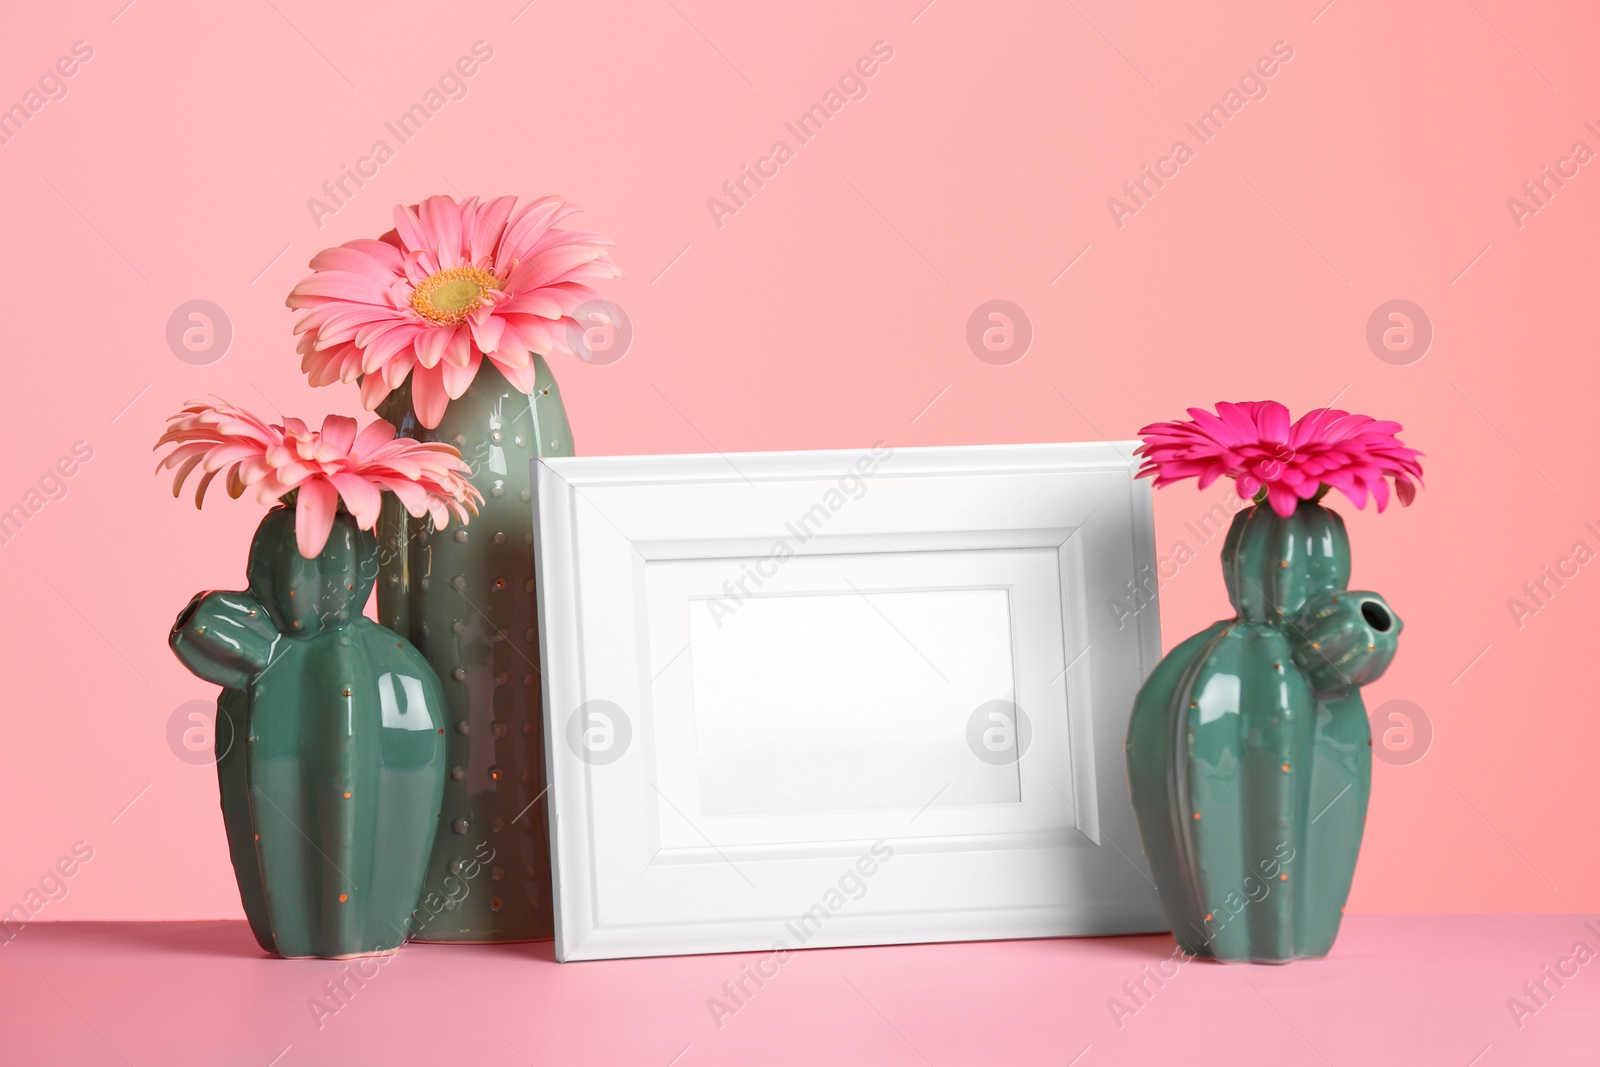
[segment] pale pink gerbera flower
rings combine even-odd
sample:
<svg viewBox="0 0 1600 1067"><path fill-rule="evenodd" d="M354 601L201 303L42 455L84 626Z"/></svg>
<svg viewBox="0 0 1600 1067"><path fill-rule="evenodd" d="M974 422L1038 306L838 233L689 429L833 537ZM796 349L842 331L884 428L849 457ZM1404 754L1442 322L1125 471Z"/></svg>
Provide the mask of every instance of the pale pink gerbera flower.
<svg viewBox="0 0 1600 1067"><path fill-rule="evenodd" d="M328 415L320 431L309 430L301 420L286 418L282 425L270 424L248 412L219 400L216 404L192 401L170 420L156 447L177 445L156 468L178 468L172 488L177 497L186 478L197 468L203 471L194 500L198 508L212 479L226 469L228 494L236 499L252 487L260 503L269 503L293 492L296 496L296 540L301 555L312 559L324 550L340 503L362 529L373 529L379 517L382 491L392 491L413 517L431 516L436 527L446 527L452 514L464 525L484 499L466 477L470 469L453 446L395 437L395 428L381 418L358 431L355 419Z"/></svg>
<svg viewBox="0 0 1600 1067"><path fill-rule="evenodd" d="M414 207L395 207L395 229L376 240L360 239L321 252L309 262L314 272L292 289L287 306L307 311L296 323L303 368L313 386L360 380L363 403L370 411L411 375L413 407L422 426L436 428L450 399L461 397L487 356L516 388L530 394L534 387L533 353L572 353L573 311L600 295L585 283L621 276L608 251L612 241L595 232L559 229L555 224L577 211L558 197L540 198L513 214L515 197L457 202L448 196L433 196Z"/></svg>
<svg viewBox="0 0 1600 1067"><path fill-rule="evenodd" d="M1157 423L1139 430L1144 442L1135 453L1145 458L1138 476L1153 475L1157 488L1193 476L1203 489L1222 476L1234 477L1240 495L1268 503L1279 516L1291 516L1301 500L1318 499L1332 487L1341 490L1359 509L1372 497L1381 512L1389 501L1389 478L1402 505L1410 505L1417 491L1411 477L1421 483L1420 453L1395 437L1402 425L1333 409L1317 409L1291 424L1287 408L1274 401L1217 404L1215 414L1200 408L1187 409L1193 420Z"/></svg>

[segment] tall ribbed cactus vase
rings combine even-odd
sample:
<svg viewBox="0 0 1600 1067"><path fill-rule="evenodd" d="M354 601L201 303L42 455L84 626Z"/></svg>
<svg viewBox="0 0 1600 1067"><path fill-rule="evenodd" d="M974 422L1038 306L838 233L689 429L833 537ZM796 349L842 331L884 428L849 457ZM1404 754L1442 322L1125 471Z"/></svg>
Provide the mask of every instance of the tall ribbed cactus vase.
<svg viewBox="0 0 1600 1067"><path fill-rule="evenodd" d="M409 381L386 398L378 411L406 437L454 444L472 467L471 479L486 501L469 528L435 531L429 521L410 518L396 500L386 499L379 525L378 604L380 622L414 642L443 680L448 708L448 772L438 834L429 871L429 883L476 868L475 853L486 841L495 857L482 884L460 902L452 901L415 938L445 942L502 942L549 938L553 930L537 616L534 581L530 463L535 457L572 455L573 441L558 388L543 358L535 355L536 381L531 396L517 389L486 359L462 397L451 401L436 429L422 427L413 413Z"/></svg>
<svg viewBox="0 0 1600 1067"><path fill-rule="evenodd" d="M217 764L225 829L246 916L260 946L281 956L337 958L392 952L412 928L436 831L445 775L445 698L434 672L409 642L362 616L376 572L377 541L345 512L334 515L330 537L317 556L305 559L296 547L296 509L282 505L267 513L250 545L247 591L199 593L180 614L169 635L170 648L192 672L223 687L218 703Z"/></svg>
<svg viewBox="0 0 1600 1067"><path fill-rule="evenodd" d="M1189 955L1228 961L1275 963L1325 956L1335 941L1362 839L1371 781L1371 737L1360 688L1382 675L1394 656L1402 623L1378 593L1347 590L1351 559L1345 526L1338 513L1303 499L1288 517L1263 504L1246 508L1234 517L1221 554L1226 586L1235 614L1181 643L1160 662L1137 696L1127 735L1126 759L1132 798L1144 847L1177 943Z"/></svg>

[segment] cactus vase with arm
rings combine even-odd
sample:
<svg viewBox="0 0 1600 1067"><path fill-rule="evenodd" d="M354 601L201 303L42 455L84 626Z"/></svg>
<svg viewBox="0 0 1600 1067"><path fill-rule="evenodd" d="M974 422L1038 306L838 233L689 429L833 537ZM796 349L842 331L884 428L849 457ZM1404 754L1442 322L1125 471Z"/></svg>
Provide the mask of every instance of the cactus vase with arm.
<svg viewBox="0 0 1600 1067"><path fill-rule="evenodd" d="M1135 698L1125 748L1131 795L1147 858L1175 938L1185 954L1226 961L1278 963L1327 955L1337 935L1363 835L1371 780L1371 734L1359 688L1380 677L1392 661L1403 624L1379 594L1348 589L1352 557L1343 519L1319 503L1329 487L1338 487L1360 505L1370 496L1386 504L1391 478L1403 503L1412 499L1417 454L1393 437L1399 426L1341 412L1318 410L1292 426L1280 404L1219 405L1217 415L1191 409L1196 421L1146 427L1142 452L1159 485L1189 476L1232 476L1257 502L1235 515L1222 550L1224 578L1234 614L1181 643L1160 662Z"/></svg>
<svg viewBox="0 0 1600 1067"><path fill-rule="evenodd" d="M434 672L412 645L360 614L376 573L376 539L345 514L338 516L327 544L314 560L300 556L294 540L294 510L280 507L266 515L251 544L248 591L199 593L177 618L168 642L186 668L223 688L218 710L234 729L217 733L231 742L217 762L225 830L249 924L262 948L283 956L336 958L393 951L406 939L431 852L445 777L444 696Z"/></svg>
<svg viewBox="0 0 1600 1067"><path fill-rule="evenodd" d="M231 728L218 729L217 764L225 831L245 910L258 944L281 956L335 958L392 952L431 917L416 915L436 834L446 775L444 692L432 668L410 642L362 615L379 568L375 527L386 490L440 526L453 515L463 523L478 501L459 455L448 446L395 438L394 426L377 419L358 433L355 420L332 416L315 432L296 419L273 425L226 403L193 403L172 419L158 446L175 445L161 466L177 469L175 494L191 472L201 472L197 505L214 477L223 474L234 497L252 489L261 502L284 501L261 521L250 546L245 591L199 593L179 614L168 636L173 653L196 675L222 687L217 713ZM447 878L427 896L470 896Z"/></svg>

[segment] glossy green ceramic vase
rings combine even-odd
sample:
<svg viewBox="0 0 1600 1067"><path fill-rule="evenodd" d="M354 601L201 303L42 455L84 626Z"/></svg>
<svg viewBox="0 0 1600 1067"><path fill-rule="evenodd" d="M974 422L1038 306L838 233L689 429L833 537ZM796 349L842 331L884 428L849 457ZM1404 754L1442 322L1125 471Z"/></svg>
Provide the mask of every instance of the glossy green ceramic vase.
<svg viewBox="0 0 1600 1067"><path fill-rule="evenodd" d="M450 402L438 428L422 428L413 413L409 381L385 400L378 411L406 437L454 444L471 467L470 479L486 500L470 527L434 531L430 521L412 519L396 502L387 500L379 528L378 619L416 644L443 680L448 707L448 778L429 878L430 885L471 866L475 851L486 841L497 857L482 890L450 904L415 935L418 940L449 942L506 942L552 937L553 919L539 650L532 540L531 462L538 456L571 456L574 445L558 388L543 358L535 355L536 383L532 396L518 390L486 359L463 396Z"/></svg>
<svg viewBox="0 0 1600 1067"><path fill-rule="evenodd" d="M408 937L435 837L446 773L444 695L435 673L410 643L361 615L377 571L377 540L340 511L322 554L307 560L297 551L294 508L281 506L268 513L254 535L248 559L248 591L199 593L179 615L168 638L171 649L193 673L224 688L218 702L217 763L225 828L242 899L251 928L262 948L286 957L338 958L392 952Z"/></svg>
<svg viewBox="0 0 1600 1067"><path fill-rule="evenodd" d="M1360 847L1370 790L1371 735L1359 688L1380 676L1393 658L1402 623L1376 593L1347 590L1351 558L1344 524L1337 513L1307 500L1287 519L1265 505L1245 508L1234 519L1221 552L1225 579L1235 615L1186 640L1163 658L1138 694L1128 730L1126 756L1131 794L1147 857L1175 938L1189 955L1228 961L1280 962L1325 956L1336 937Z"/></svg>

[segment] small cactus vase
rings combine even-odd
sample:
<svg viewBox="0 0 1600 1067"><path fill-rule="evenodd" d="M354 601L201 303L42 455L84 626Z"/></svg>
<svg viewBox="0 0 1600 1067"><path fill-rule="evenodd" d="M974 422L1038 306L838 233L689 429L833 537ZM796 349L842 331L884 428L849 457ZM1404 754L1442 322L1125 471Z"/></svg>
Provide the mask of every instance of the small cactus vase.
<svg viewBox="0 0 1600 1067"><path fill-rule="evenodd" d="M379 524L378 609L381 622L412 641L432 665L446 688L449 774L428 881L431 885L474 864L475 850L487 842L497 855L485 889L450 904L414 936L419 940L445 942L511 942L553 937L552 881L550 864L539 646L532 541L531 462L538 456L571 456L574 443L557 386L544 360L535 354L536 384L531 396L514 387L485 359L463 396L449 403L438 428L423 428L413 413L409 381L393 392L377 410L406 437L454 444L472 468L470 479L486 500L470 527L435 531L428 519L412 519L396 501L387 500Z"/></svg>
<svg viewBox="0 0 1600 1067"><path fill-rule="evenodd" d="M1132 799L1145 851L1174 935L1184 953L1217 960L1275 963L1326 956L1336 938L1363 834L1371 780L1371 734L1359 689L1382 674L1394 656L1402 623L1379 594L1347 590L1351 561L1346 529L1338 513L1304 500L1289 518L1264 505L1248 507L1235 516L1221 552L1226 586L1235 614L1179 644L1158 665L1137 696L1127 735L1126 758Z"/></svg>
<svg viewBox="0 0 1600 1067"><path fill-rule="evenodd" d="M408 935L435 837L446 771L444 694L435 673L410 643L361 615L377 570L377 540L341 511L324 550L314 560L301 557L296 544L294 507L281 506L269 512L253 536L247 569L248 591L198 593L178 616L169 636L170 648L190 671L224 688L218 701L217 764L225 830L250 929L263 949L287 957L341 958L393 952Z"/></svg>

